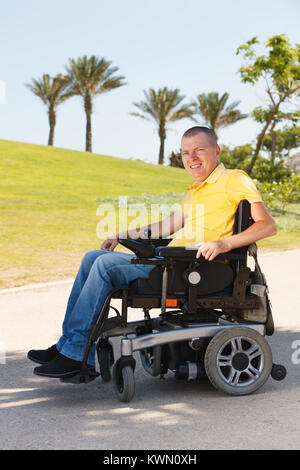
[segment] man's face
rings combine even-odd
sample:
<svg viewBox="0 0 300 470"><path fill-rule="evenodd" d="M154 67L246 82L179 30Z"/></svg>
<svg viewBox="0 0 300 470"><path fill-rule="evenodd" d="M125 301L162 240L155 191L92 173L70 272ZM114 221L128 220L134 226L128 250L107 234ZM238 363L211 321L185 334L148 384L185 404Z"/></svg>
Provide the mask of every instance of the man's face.
<svg viewBox="0 0 300 470"><path fill-rule="evenodd" d="M214 145L204 133L200 133L192 137L182 137L181 150L182 160L185 168L197 183L201 183L209 176L219 163L220 147Z"/></svg>

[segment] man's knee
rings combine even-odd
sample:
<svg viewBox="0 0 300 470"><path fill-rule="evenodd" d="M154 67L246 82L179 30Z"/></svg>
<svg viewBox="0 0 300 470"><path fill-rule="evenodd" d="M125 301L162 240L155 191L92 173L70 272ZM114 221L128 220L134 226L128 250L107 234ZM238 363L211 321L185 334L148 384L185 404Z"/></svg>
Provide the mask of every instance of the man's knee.
<svg viewBox="0 0 300 470"><path fill-rule="evenodd" d="M120 271L127 270L129 265L131 267L131 260L134 255L114 252L107 252L102 256L97 258L94 263L94 267L103 278L108 281L112 279L112 276L117 275Z"/></svg>
<svg viewBox="0 0 300 470"><path fill-rule="evenodd" d="M98 266L104 269L108 269L113 266L114 266L119 263L118 262L119 258L118 253L112 252L108 252L106 251L100 255L97 258L96 256L95 262Z"/></svg>
<svg viewBox="0 0 300 470"><path fill-rule="evenodd" d="M82 259L81 264L85 269L90 269L93 264L97 258L104 256L107 252L106 250L93 250L86 253L85 254Z"/></svg>

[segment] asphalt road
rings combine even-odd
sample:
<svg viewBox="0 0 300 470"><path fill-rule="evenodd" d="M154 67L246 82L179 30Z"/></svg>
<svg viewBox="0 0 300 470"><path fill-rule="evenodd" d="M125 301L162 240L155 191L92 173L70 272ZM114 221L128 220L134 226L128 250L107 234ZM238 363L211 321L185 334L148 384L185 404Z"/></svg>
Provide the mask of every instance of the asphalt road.
<svg viewBox="0 0 300 470"><path fill-rule="evenodd" d="M227 396L215 390L209 382L189 383L178 381L170 371L162 381L147 374L142 367L138 357L135 375L136 391L133 400L127 404L119 402L114 395L112 383L102 383L100 379L84 385L63 384L56 379L46 379L33 375L32 370L35 365L26 358L27 351L32 348L45 348L55 343L60 336L65 307L71 286L70 282L37 287L7 290L0 293L0 445L1 449L123 449L177 449L299 449L300 397L300 285L299 278L300 251L260 255L260 263L268 281L276 329L275 334L267 339L272 349L274 362L284 364L288 371L285 381L277 382L270 377L264 386L252 395L240 397ZM119 340L115 339L115 356L119 354ZM136 311L130 313L130 320L140 316Z"/></svg>

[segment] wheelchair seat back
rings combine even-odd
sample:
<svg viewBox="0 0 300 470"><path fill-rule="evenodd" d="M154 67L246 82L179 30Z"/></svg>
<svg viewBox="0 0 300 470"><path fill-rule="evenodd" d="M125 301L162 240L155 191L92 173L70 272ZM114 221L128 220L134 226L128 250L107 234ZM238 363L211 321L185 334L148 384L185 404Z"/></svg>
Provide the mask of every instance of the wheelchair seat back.
<svg viewBox="0 0 300 470"><path fill-rule="evenodd" d="M167 295L186 295L190 277L194 276L197 286L197 295L201 296L212 294L216 292L222 291L232 285L234 278L234 274L241 265L247 266L247 247L243 247L232 251L230 255L224 254L220 255L213 261L206 261L204 258L196 259L197 249L193 248L178 247L174 246L170 247L167 246L171 239L126 240L122 240L122 244L130 248L141 258L148 258L156 255L174 260L174 269L170 270L170 275L168 276L167 291ZM156 266L149 274L148 279L137 279L130 284L132 295L161 296L161 292L163 273L162 266ZM233 231L234 234L241 232L250 226L253 222L250 213L250 203L246 200L242 200L239 205L235 215Z"/></svg>

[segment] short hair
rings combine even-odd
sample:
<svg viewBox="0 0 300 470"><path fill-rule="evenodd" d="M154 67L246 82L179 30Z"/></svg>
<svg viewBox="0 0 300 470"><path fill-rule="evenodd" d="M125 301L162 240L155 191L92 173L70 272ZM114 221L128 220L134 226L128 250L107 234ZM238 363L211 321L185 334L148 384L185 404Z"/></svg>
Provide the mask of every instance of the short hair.
<svg viewBox="0 0 300 470"><path fill-rule="evenodd" d="M217 146L218 144L216 135L213 130L207 127L203 126L195 126L191 128L184 132L182 138L187 137L193 137L198 134L200 133L204 133L210 141L212 145Z"/></svg>

